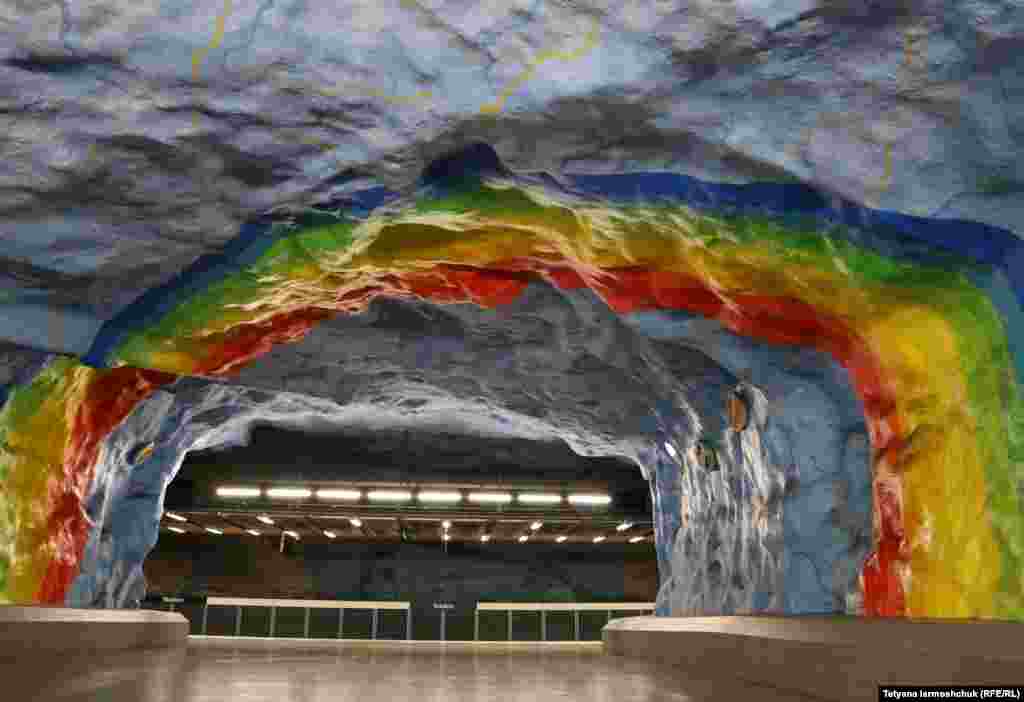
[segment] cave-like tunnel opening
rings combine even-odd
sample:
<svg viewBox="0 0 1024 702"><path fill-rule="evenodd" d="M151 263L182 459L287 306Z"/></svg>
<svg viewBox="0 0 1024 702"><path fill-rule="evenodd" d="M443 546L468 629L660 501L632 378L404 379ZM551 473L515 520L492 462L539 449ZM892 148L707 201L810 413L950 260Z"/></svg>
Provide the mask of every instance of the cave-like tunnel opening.
<svg viewBox="0 0 1024 702"><path fill-rule="evenodd" d="M493 601L538 600L540 605L648 604L656 616L608 618L600 632L608 651L685 661L708 670L743 662L742 675L822 698L860 698L882 678L920 680L936 670L975 684L990 661L1014 658L1024 611L1024 249L1021 239L1024 15L1013 2L611 2L184 2L122 3L0 3L0 605L0 652L47 639L10 623L54 615L180 634L182 622L148 610L156 598L204 601L201 628L243 635L242 620L206 622L217 597L325 603L404 601L419 628L436 613L467 639L470 610ZM565 694L595 698L618 669L582 667ZM774 643L724 642L732 627L759 632ZM832 694L825 679L845 655L843 692ZM457 508L420 500L425 492L457 492ZM420 696L409 658L400 697ZM376 504L371 492L406 491L400 505ZM102 647L127 640L97 632L80 640ZM472 492L508 493L500 502L474 502ZM798 669L802 684L786 687L776 674ZM557 498L542 505L519 501L530 492Z"/></svg>
<svg viewBox="0 0 1024 702"><path fill-rule="evenodd" d="M8 446L28 445L64 426L70 442L38 444L7 467L14 494L28 503L48 494L52 509L8 524L7 592L10 600L118 604L139 600L142 561L155 542L164 490L189 451L240 442L252 422L362 426L366 430L460 428L463 433L563 441L579 456L614 456L633 463L650 484L660 575L660 613L738 612L1011 615L1020 604L1015 422L1020 419L1013 349L976 266L898 239L885 219L865 233L856 218L801 187L701 186L681 177L578 177L570 183L509 172L492 148L479 143L433 162L411 195L370 193L371 205L352 200L254 221L224 253L202 259L175 279L137 299L100 329L81 361L57 359L11 397L7 408ZM63 482L40 482L30 463L47 451ZM38 438L31 427L45 417L58 423ZM984 410L995 426L979 424Z"/></svg>

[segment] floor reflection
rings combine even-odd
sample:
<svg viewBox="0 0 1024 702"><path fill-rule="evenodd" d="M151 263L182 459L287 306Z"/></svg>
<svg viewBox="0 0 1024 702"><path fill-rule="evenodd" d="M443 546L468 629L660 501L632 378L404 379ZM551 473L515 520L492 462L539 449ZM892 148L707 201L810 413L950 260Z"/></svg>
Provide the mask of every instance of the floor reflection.
<svg viewBox="0 0 1024 702"><path fill-rule="evenodd" d="M310 648L288 642L259 647L233 645L224 641L192 641L187 649L152 651L62 658L49 670L28 671L14 662L0 663L6 681L14 681L14 695L0 694L0 698L25 701L184 702L340 702L376 700L452 701L567 702L650 702L754 699L765 702L795 702L806 698L732 680L702 680L662 664L605 655L600 647L576 649L527 648L523 649L414 647L343 645L327 648Z"/></svg>

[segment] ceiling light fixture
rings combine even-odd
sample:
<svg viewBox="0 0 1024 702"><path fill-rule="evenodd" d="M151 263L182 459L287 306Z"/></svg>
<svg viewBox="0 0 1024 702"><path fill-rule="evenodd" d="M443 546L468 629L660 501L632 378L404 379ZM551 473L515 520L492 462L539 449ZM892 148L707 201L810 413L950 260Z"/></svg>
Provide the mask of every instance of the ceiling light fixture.
<svg viewBox="0 0 1024 702"><path fill-rule="evenodd" d="M611 503L611 498L609 495L589 494L576 494L572 495L569 495L568 500L570 504L577 505L607 505Z"/></svg>
<svg viewBox="0 0 1024 702"><path fill-rule="evenodd" d="M616 527L616 531L621 532L627 530L633 526L633 523L629 522L622 522Z"/></svg>
<svg viewBox="0 0 1024 702"><path fill-rule="evenodd" d="M335 539L338 535L334 532L329 530L324 530L323 533L326 536L331 539Z"/></svg>
<svg viewBox="0 0 1024 702"><path fill-rule="evenodd" d="M481 535L480 540L481 542L486 543L490 541L491 537L492 536L488 534L485 534Z"/></svg>
<svg viewBox="0 0 1024 702"><path fill-rule="evenodd" d="M345 489L317 489L316 493L317 499L328 500L346 500L353 501L361 499L363 494L361 490Z"/></svg>
<svg viewBox="0 0 1024 702"><path fill-rule="evenodd" d="M543 521L535 521L530 525L530 529L533 531L539 530L543 525Z"/></svg>
<svg viewBox="0 0 1024 702"><path fill-rule="evenodd" d="M606 537L604 536L598 536L593 538L593 543L599 543L604 541Z"/></svg>
<svg viewBox="0 0 1024 702"><path fill-rule="evenodd" d="M216 489L216 496L226 498L256 498L260 497L262 492L259 487L227 486L223 486Z"/></svg>
<svg viewBox="0 0 1024 702"><path fill-rule="evenodd" d="M306 499L312 496L312 492L309 488L287 487L276 487L274 488L268 488L266 492L267 496L271 498L298 499Z"/></svg>
<svg viewBox="0 0 1024 702"><path fill-rule="evenodd" d="M207 527L203 529L209 533L217 535L222 535L224 531L214 528Z"/></svg>
<svg viewBox="0 0 1024 702"><path fill-rule="evenodd" d="M275 524L274 520L269 517L265 515L261 515L257 517L257 520L264 524L269 525L273 525Z"/></svg>
<svg viewBox="0 0 1024 702"><path fill-rule="evenodd" d="M452 522L449 520L444 520L442 523L442 527L446 530L452 527Z"/></svg>
<svg viewBox="0 0 1024 702"><path fill-rule="evenodd" d="M629 539L630 544L631 543L636 543L644 540L644 537L640 536L636 536Z"/></svg>
<svg viewBox="0 0 1024 702"><path fill-rule="evenodd" d="M560 535L555 539L557 543L562 543L566 541L568 537L564 535Z"/></svg>
<svg viewBox="0 0 1024 702"><path fill-rule="evenodd" d="M291 530L287 530L282 533L292 538L298 540L300 535L296 532Z"/></svg>
<svg viewBox="0 0 1024 702"><path fill-rule="evenodd" d="M517 501L526 504L554 504L561 503L563 499L561 495L538 493L519 493L517 496Z"/></svg>
<svg viewBox="0 0 1024 702"><path fill-rule="evenodd" d="M164 512L165 516L173 520L180 522L188 522L187 518L177 514L170 512Z"/></svg>
<svg viewBox="0 0 1024 702"><path fill-rule="evenodd" d="M348 520L352 526L358 528L362 526L363 524L362 520L357 518L352 518Z"/></svg>
<svg viewBox="0 0 1024 702"><path fill-rule="evenodd" d="M471 492L468 496L469 502L484 503L496 503L506 504L512 501L512 495L508 493Z"/></svg>
<svg viewBox="0 0 1024 702"><path fill-rule="evenodd" d="M461 502L463 498L462 493L457 491L420 491L416 497L420 502L435 503L444 503Z"/></svg>
<svg viewBox="0 0 1024 702"><path fill-rule="evenodd" d="M180 527L169 526L167 530L180 534L186 533L185 529L178 528Z"/></svg>
<svg viewBox="0 0 1024 702"><path fill-rule="evenodd" d="M518 537L518 541L521 543L528 541L529 537L526 535L522 535Z"/></svg>
<svg viewBox="0 0 1024 702"><path fill-rule="evenodd" d="M413 494L409 491L395 490L372 490L367 493L367 498L371 501L402 502L411 500Z"/></svg>
<svg viewBox="0 0 1024 702"><path fill-rule="evenodd" d="M443 534L443 539L446 543L447 542L450 540L450 536L447 532Z"/></svg>
<svg viewBox="0 0 1024 702"><path fill-rule="evenodd" d="M247 533L253 536L257 536L257 537L261 535L261 532L257 530L251 529L247 529L246 532Z"/></svg>
<svg viewBox="0 0 1024 702"><path fill-rule="evenodd" d="M664 447L667 453L673 458L678 460L678 453L673 445L666 441L664 443Z"/></svg>

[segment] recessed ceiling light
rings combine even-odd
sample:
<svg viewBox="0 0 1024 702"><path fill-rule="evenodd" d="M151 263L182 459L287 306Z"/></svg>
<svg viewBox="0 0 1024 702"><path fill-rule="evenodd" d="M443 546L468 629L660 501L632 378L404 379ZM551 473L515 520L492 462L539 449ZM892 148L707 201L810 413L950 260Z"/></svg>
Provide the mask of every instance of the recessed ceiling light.
<svg viewBox="0 0 1024 702"><path fill-rule="evenodd" d="M567 540L568 537L564 535L561 535L556 538L556 542L561 543Z"/></svg>
<svg viewBox="0 0 1024 702"><path fill-rule="evenodd" d="M216 489L216 494L218 497L233 498L256 498L261 496L261 489L258 487L232 486L223 486Z"/></svg>
<svg viewBox="0 0 1024 702"><path fill-rule="evenodd" d="M222 535L224 531L214 528L207 527L203 529L209 533L217 535Z"/></svg>
<svg viewBox="0 0 1024 702"><path fill-rule="evenodd" d="M529 538L527 535L522 535L518 537L518 542L522 543L526 542Z"/></svg>
<svg viewBox="0 0 1024 702"><path fill-rule="evenodd" d="M492 536L488 534L484 534L480 536L480 541L485 543L490 541L491 537Z"/></svg>
<svg viewBox="0 0 1024 702"><path fill-rule="evenodd" d="M323 532L325 536L326 536L331 539L335 539L338 535L334 532L329 530L324 530Z"/></svg>
<svg viewBox="0 0 1024 702"><path fill-rule="evenodd" d="M608 505L611 501L611 497L607 495L587 494L578 494L574 495L569 495L568 499L570 504L579 505Z"/></svg>
<svg viewBox="0 0 1024 702"><path fill-rule="evenodd" d="M604 536L598 536L593 538L593 543L599 543L604 541L606 537Z"/></svg>
<svg viewBox="0 0 1024 702"><path fill-rule="evenodd" d="M450 540L450 536L447 532L443 534L443 539L446 543L447 542Z"/></svg>
<svg viewBox="0 0 1024 702"><path fill-rule="evenodd" d="M543 525L543 522L539 521L535 521L530 525L530 529L533 531L539 530Z"/></svg>
<svg viewBox="0 0 1024 702"><path fill-rule="evenodd" d="M636 543L644 540L644 537L640 536L636 536L629 539L630 544L631 543Z"/></svg>
<svg viewBox="0 0 1024 702"><path fill-rule="evenodd" d="M620 532L627 530L634 525L630 522L624 522L619 524L615 529Z"/></svg>
<svg viewBox="0 0 1024 702"><path fill-rule="evenodd" d="M372 501L401 502L411 500L413 494L409 491L395 490L372 490L367 493L367 498Z"/></svg>
<svg viewBox="0 0 1024 702"><path fill-rule="evenodd" d="M292 538L298 540L300 535L296 532L291 530L287 530L282 533Z"/></svg>
<svg viewBox="0 0 1024 702"><path fill-rule="evenodd" d="M178 528L180 527L169 526L167 530L180 534L186 533L185 529Z"/></svg>
<svg viewBox="0 0 1024 702"><path fill-rule="evenodd" d="M317 499L330 500L348 500L352 501L361 499L363 494L361 490L349 489L317 489L316 493Z"/></svg>
<svg viewBox="0 0 1024 702"><path fill-rule="evenodd" d="M447 530L447 529L451 528L452 524L453 523L449 520L444 520L442 523L442 527Z"/></svg>
<svg viewBox="0 0 1024 702"><path fill-rule="evenodd" d="M512 495L509 493L472 492L471 492L468 496L468 500L471 502L482 503L508 503L512 501Z"/></svg>
<svg viewBox="0 0 1024 702"><path fill-rule="evenodd" d="M531 493L519 493L517 496L517 501L526 504L554 504L562 502L562 496L555 494Z"/></svg>
<svg viewBox="0 0 1024 702"><path fill-rule="evenodd" d="M257 530L251 529L247 529L246 532L247 533L253 536L260 536L261 532Z"/></svg>
<svg viewBox="0 0 1024 702"><path fill-rule="evenodd" d="M187 518L177 514L170 512L164 512L165 516L173 520L180 522L188 522Z"/></svg>
<svg viewBox="0 0 1024 702"><path fill-rule="evenodd" d="M261 515L257 517L257 520L264 524L270 525L274 525L274 520L269 517L265 515Z"/></svg>
<svg viewBox="0 0 1024 702"><path fill-rule="evenodd" d="M462 493L457 491L420 491L416 497L420 502L437 503L443 503L460 502L463 498Z"/></svg>
<svg viewBox="0 0 1024 702"><path fill-rule="evenodd" d="M266 492L267 496L271 498L298 499L305 499L312 496L312 492L309 488L289 487L275 487L273 488L268 488Z"/></svg>
<svg viewBox="0 0 1024 702"><path fill-rule="evenodd" d="M664 442L664 447L667 453L675 459L678 459L678 453L674 446L670 442Z"/></svg>
<svg viewBox="0 0 1024 702"><path fill-rule="evenodd" d="M362 526L363 524L362 520L361 520L357 518L351 518L349 521L352 526L358 528Z"/></svg>

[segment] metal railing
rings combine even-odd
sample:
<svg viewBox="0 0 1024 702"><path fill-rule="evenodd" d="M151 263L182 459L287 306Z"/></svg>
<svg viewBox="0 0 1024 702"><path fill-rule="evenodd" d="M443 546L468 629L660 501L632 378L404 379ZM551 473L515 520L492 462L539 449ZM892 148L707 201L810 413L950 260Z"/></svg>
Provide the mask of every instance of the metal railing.
<svg viewBox="0 0 1024 702"><path fill-rule="evenodd" d="M204 604L202 617L201 634L206 635L207 631L208 611L211 606L232 606L236 608L234 636L241 636L242 611L244 607L270 607L270 617L268 638L274 638L277 608L300 608L305 610L304 623L304 638L309 638L310 622L310 610L315 609L338 609L338 639L343 638L344 622L344 614L347 609L372 611L371 639L376 640L378 631L378 615L380 610L400 610L406 612L406 640L412 640L412 623L410 601L352 601L281 599L209 597Z"/></svg>
<svg viewBox="0 0 1024 702"><path fill-rule="evenodd" d="M372 614L370 638L378 640L379 611L401 611L405 613L406 641L412 641L412 603L407 601L319 600L228 597L208 597L202 605L200 622L193 622L201 635L207 635L209 607L235 607L233 636L241 637L243 612L247 608L268 608L270 612L267 638L276 638L278 608L304 609L303 638L310 638L311 609L333 609L338 611L337 626L337 639L344 639L345 610L369 610ZM581 641L581 613L606 611L608 622L616 612L654 613L657 605L652 602L478 602L474 609L473 639L479 642L481 612L503 612L507 619L506 640L513 641L513 613L538 613L540 617L540 641L548 641L548 613L572 613L574 641ZM455 604L434 602L432 607L440 612L440 641L446 641L449 610L455 609ZM187 601L178 597L163 597L163 603L171 612Z"/></svg>
<svg viewBox="0 0 1024 702"><path fill-rule="evenodd" d="M575 640L580 641L580 611L607 611L607 621L611 621L612 612L620 611L655 612L656 603L582 603L576 602L550 603L490 602L488 603L478 603L474 615L474 640L479 640L480 611L505 611L507 616L507 640L512 641L512 615L514 611L539 612L541 616L541 641L547 641L547 612L573 612Z"/></svg>

